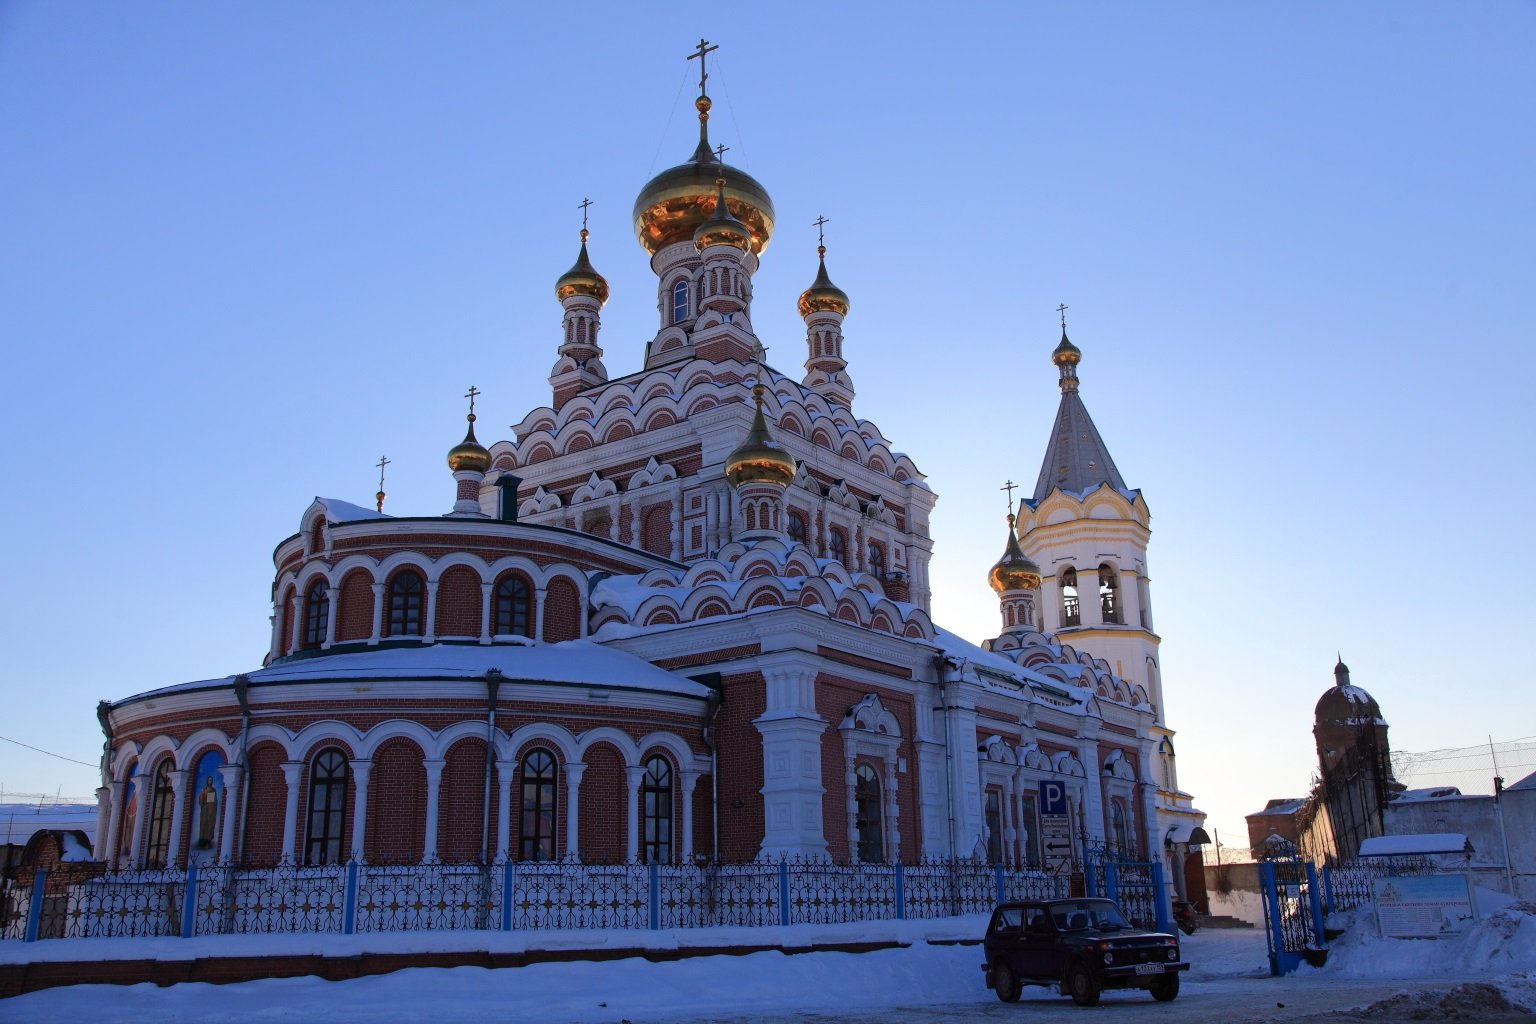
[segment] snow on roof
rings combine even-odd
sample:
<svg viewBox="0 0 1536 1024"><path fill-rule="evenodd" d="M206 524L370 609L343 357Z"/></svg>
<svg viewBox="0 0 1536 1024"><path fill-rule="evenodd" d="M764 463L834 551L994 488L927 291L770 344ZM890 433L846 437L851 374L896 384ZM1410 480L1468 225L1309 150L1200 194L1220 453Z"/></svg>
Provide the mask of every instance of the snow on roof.
<svg viewBox="0 0 1536 1024"><path fill-rule="evenodd" d="M1051 679L1023 666L1004 656L981 648L935 625L933 641L948 657L967 664L973 669L996 676L1000 675L1015 680L1021 685L1030 687L1045 686L1060 694L1064 687L1070 687L1079 691L1075 696L1083 699L1082 688ZM1053 667L1067 670L1069 674L1073 666L1055 664Z"/></svg>
<svg viewBox="0 0 1536 1024"><path fill-rule="evenodd" d="M391 518L376 510L360 506L338 499L316 496L315 502L323 506L329 518L337 522L346 522L359 520Z"/></svg>
<svg viewBox="0 0 1536 1024"><path fill-rule="evenodd" d="M1463 833L1426 833L1422 834L1396 835L1367 838L1360 844L1359 857L1396 856L1449 853L1458 854L1471 851L1471 846Z"/></svg>
<svg viewBox="0 0 1536 1024"><path fill-rule="evenodd" d="M1412 801L1418 801L1447 798L1458 798L1462 796L1459 788L1451 786L1405 790L1391 799L1393 803Z"/></svg>
<svg viewBox="0 0 1536 1024"><path fill-rule="evenodd" d="M1523 779L1505 788L1508 789L1536 789L1536 773L1532 773Z"/></svg>
<svg viewBox="0 0 1536 1024"><path fill-rule="evenodd" d="M585 639L552 644L441 644L388 648L287 661L247 674L253 685L354 680L418 679L481 679L490 668L498 668L509 681L544 682L660 692L703 698L712 692L708 687L655 666L636 656ZM137 697L231 685L234 676L169 686Z"/></svg>
<svg viewBox="0 0 1536 1024"><path fill-rule="evenodd" d="M89 837L94 837L98 810L96 804L27 804L9 803L0 805L0 843L23 845L37 832L51 830L74 830L83 832Z"/></svg>
<svg viewBox="0 0 1536 1024"><path fill-rule="evenodd" d="M1283 798L1270 800L1263 809L1248 815L1245 817L1255 817L1267 815L1284 815L1293 814L1300 810L1305 802L1305 798Z"/></svg>

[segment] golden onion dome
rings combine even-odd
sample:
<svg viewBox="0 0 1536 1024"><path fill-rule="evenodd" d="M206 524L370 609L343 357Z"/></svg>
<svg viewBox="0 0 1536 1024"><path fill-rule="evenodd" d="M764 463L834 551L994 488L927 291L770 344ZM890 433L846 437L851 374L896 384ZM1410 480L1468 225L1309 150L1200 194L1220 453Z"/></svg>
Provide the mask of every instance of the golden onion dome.
<svg viewBox="0 0 1536 1024"><path fill-rule="evenodd" d="M847 294L831 282L825 267L825 245L817 247L820 261L817 275L811 286L800 295L798 302L798 312L804 318L815 312L830 311L846 316L851 306Z"/></svg>
<svg viewBox="0 0 1536 1024"><path fill-rule="evenodd" d="M794 458L770 436L763 413L762 396L764 388L759 384L753 388L756 407L753 423L743 444L730 454L725 463L725 476L734 489L749 483L765 482L786 488L793 480L798 468Z"/></svg>
<svg viewBox="0 0 1536 1024"><path fill-rule="evenodd" d="M695 230L692 237L696 249L701 252L706 248L717 245L727 245L744 252L751 249L751 234L746 225L732 215L725 197L725 178L716 178L717 191L714 214Z"/></svg>
<svg viewBox="0 0 1536 1024"><path fill-rule="evenodd" d="M752 251L760 255L768 246L774 227L775 216L772 202L763 186L748 174L721 162L709 148L707 139L701 129L700 144L689 161L663 171L646 184L635 201L633 212L636 234L642 246L653 255L666 246L693 239L695 231L714 213L716 196L715 180L722 176L727 179L726 194L729 212L750 230ZM702 124L706 121L710 103L706 96L697 101Z"/></svg>
<svg viewBox="0 0 1536 1024"><path fill-rule="evenodd" d="M1008 517L1008 537L1004 557L989 570L988 581L994 591L1000 593L1011 590L1039 589L1041 582L1041 568L1026 556L1020 548L1014 529L1015 517L1010 513Z"/></svg>
<svg viewBox="0 0 1536 1024"><path fill-rule="evenodd" d="M451 471L456 472L463 470L483 473L487 471L491 462L490 452L476 441L473 425L477 417L471 412L467 417L469 424L465 439L450 450L447 456L447 462Z"/></svg>
<svg viewBox="0 0 1536 1024"><path fill-rule="evenodd" d="M588 231L584 227L581 231L581 244L577 260L571 269L557 279L556 286L557 299L563 300L574 295L583 295L595 297L600 304L605 304L609 297L609 286L605 279L594 269L588 257L587 246Z"/></svg>
<svg viewBox="0 0 1536 1024"><path fill-rule="evenodd" d="M1081 361L1081 352L1068 338L1064 327L1061 340L1057 347L1052 352L1052 362L1059 367L1066 365L1075 365Z"/></svg>

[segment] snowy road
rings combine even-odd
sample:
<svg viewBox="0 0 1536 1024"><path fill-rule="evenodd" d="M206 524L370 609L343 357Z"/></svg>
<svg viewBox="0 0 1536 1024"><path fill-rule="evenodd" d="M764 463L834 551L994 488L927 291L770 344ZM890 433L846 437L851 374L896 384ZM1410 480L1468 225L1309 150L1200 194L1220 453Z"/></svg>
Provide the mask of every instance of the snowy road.
<svg viewBox="0 0 1536 1024"><path fill-rule="evenodd" d="M192 982L169 987L85 985L39 991L0 1002L0 1022L208 1024L324 1020L329 1024L379 1024L406 1021L514 1020L520 1024L764 1024L940 1024L952 1021L1080 1021L1104 1024L1157 1020L1166 1024L1237 1024L1310 1019L1308 1024L1395 1024L1399 1021L1452 1019L1469 1024L1536 1020L1518 1006L1536 1006L1536 909L1522 907L1482 920L1465 936L1437 941L1381 940L1371 920L1357 919L1331 950L1328 965L1283 978L1269 978L1264 937L1259 931L1202 931L1184 941L1183 951L1192 966L1177 1002L1162 1005L1141 992L1109 992L1096 1010L1079 1009L1047 988L1029 988L1019 1004L1002 1004L983 985L979 945L930 944L926 939L977 935L985 922L969 919L879 925L913 945L864 953L767 951L738 956L714 955L659 962L639 957L607 961L544 962L517 968L421 968L336 983L305 976L219 986ZM1480 983L1454 1015L1426 999L1358 1014L1336 1015L1406 994L1444 992L1468 982ZM171 959L230 950L228 940L129 941L135 949ZM386 945L485 943L484 934L388 936ZM0 960L70 953L63 940L22 949L16 942L0 943ZM780 936L786 948L833 929L801 929ZM76 947L110 960L120 939ZM324 943L330 956L344 952L335 937L303 940ZM876 937L878 923L842 929ZM548 947L558 936L534 936Z"/></svg>

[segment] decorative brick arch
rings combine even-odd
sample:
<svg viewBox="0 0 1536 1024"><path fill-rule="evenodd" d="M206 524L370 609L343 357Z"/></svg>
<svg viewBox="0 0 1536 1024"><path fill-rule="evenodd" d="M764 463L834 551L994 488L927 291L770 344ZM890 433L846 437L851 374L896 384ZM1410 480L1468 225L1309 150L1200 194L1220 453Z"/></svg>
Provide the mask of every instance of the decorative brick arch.
<svg viewBox="0 0 1536 1024"><path fill-rule="evenodd" d="M410 738L398 736L382 741L372 754L364 858L371 863L417 863L424 856L424 832L427 785L423 750Z"/></svg>
<svg viewBox="0 0 1536 1024"><path fill-rule="evenodd" d="M481 631L483 599L480 574L469 566L456 565L445 569L439 579L436 604L437 617L435 631L437 636L478 637Z"/></svg>

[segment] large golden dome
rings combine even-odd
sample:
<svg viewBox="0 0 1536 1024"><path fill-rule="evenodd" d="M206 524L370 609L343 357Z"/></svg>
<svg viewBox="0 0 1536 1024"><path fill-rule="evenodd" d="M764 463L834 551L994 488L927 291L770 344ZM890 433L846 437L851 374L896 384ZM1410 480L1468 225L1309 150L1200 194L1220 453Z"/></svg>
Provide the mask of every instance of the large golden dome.
<svg viewBox="0 0 1536 1024"><path fill-rule="evenodd" d="M1014 517L1010 514L1008 518L1008 539L1003 558L991 568L988 574L988 582L994 591L1000 593L1010 590L1038 589L1041 584L1041 571L1038 565L1024 555L1018 543L1014 528Z"/></svg>
<svg viewBox="0 0 1536 1024"><path fill-rule="evenodd" d="M758 385L754 390L756 409L753 424L744 443L729 455L725 464L725 477L735 489L747 483L765 482L786 488L795 478L797 465L792 455L770 436L762 410L762 386Z"/></svg>
<svg viewBox="0 0 1536 1024"><path fill-rule="evenodd" d="M700 144L689 161L663 171L644 186L636 199L633 212L636 234L642 246L652 255L668 245L692 240L697 228L712 217L715 209L715 180L722 176L727 179L726 192L728 211L749 228L753 252L760 255L767 247L774 228L774 211L772 202L763 186L745 172L721 162L709 148L707 138L701 137ZM710 100L702 96L698 101L702 121L707 115Z"/></svg>

